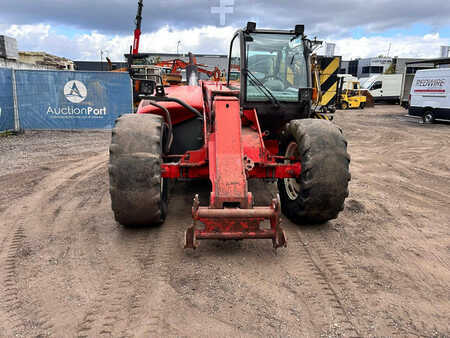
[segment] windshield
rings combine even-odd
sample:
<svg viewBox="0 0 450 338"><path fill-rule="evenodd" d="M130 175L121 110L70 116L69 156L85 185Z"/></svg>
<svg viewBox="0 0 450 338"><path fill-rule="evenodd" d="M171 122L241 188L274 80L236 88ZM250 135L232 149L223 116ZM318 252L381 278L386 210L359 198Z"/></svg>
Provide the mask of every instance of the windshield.
<svg viewBox="0 0 450 338"><path fill-rule="evenodd" d="M308 81L307 66L304 51L302 37L295 38L291 35L287 34L274 34L252 33L250 35L252 41L247 41L247 56L246 54L247 67L251 74L261 82L272 94L278 101L297 102L299 99L298 89L308 87ZM254 81L247 81L247 101L268 101L269 99L258 87L258 82Z"/></svg>
<svg viewBox="0 0 450 338"><path fill-rule="evenodd" d="M360 79L360 84L361 88L365 89L369 89L375 80L375 79L377 76L377 75L364 79Z"/></svg>

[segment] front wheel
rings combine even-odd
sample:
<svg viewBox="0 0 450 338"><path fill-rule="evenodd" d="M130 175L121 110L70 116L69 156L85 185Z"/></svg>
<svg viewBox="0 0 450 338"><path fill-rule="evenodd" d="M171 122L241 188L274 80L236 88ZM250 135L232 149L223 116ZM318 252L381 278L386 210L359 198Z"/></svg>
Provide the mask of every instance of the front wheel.
<svg viewBox="0 0 450 338"><path fill-rule="evenodd" d="M125 226L137 226L158 225L164 222L168 208L168 180L161 177L161 170L163 143L163 121L160 116L145 114L129 114L119 117L112 132L112 139L110 149L109 173L110 179L110 191L112 207L116 221Z"/></svg>
<svg viewBox="0 0 450 338"><path fill-rule="evenodd" d="M327 121L316 119L304 119L290 121L287 129L288 135L287 141L282 148L282 153L286 159L286 163L290 163L294 159L301 162L302 171L299 177L282 179L278 179L278 185L283 213L292 221L299 224L304 223L322 223L335 218L343 208L345 199L348 195L348 183L350 179L349 167L350 157L347 152L347 143L338 127Z"/></svg>
<svg viewBox="0 0 450 338"><path fill-rule="evenodd" d="M434 123L435 118L433 113L430 111L426 111L424 115L423 116L423 122L427 124L431 124Z"/></svg>

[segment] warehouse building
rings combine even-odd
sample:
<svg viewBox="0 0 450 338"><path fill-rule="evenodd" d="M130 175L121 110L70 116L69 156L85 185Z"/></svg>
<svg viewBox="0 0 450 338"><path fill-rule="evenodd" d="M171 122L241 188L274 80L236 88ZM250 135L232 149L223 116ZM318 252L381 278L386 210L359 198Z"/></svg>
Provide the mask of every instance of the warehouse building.
<svg viewBox="0 0 450 338"><path fill-rule="evenodd" d="M74 70L74 63L70 60L66 58L60 57L43 52L36 52L18 51L16 39L2 35L0 35L0 67L16 69L54 70Z"/></svg>
<svg viewBox="0 0 450 338"><path fill-rule="evenodd" d="M45 67L46 69L67 70L74 70L74 62L68 59L63 57L59 57L45 52L29 52L19 51L19 62Z"/></svg>
<svg viewBox="0 0 450 338"><path fill-rule="evenodd" d="M127 62L112 62L110 66L107 62L93 61L74 61L75 67L76 70L81 71L102 71L117 70L119 69L128 67Z"/></svg>
<svg viewBox="0 0 450 338"><path fill-rule="evenodd" d="M402 74L406 71L408 73L415 73L417 70L422 69L430 68L430 64L426 63L418 63L407 67L407 63L419 61L424 59L413 58L385 57L376 57L372 58L366 58L347 61L343 61L342 60L340 74L350 74L359 78L365 78L385 73Z"/></svg>

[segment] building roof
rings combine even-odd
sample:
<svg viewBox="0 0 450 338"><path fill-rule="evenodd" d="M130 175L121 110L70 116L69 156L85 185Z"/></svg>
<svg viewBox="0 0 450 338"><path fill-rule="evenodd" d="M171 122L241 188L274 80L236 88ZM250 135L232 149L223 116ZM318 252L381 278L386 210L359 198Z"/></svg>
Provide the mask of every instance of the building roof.
<svg viewBox="0 0 450 338"><path fill-rule="evenodd" d="M442 58L429 59L417 60L419 61L406 62L407 65L413 64L424 63L431 63L435 65L448 64L450 64L450 57L444 57Z"/></svg>
<svg viewBox="0 0 450 338"><path fill-rule="evenodd" d="M74 61L75 66L76 70L85 71L107 71L109 70L109 66L107 62L101 61L103 62L97 61ZM115 69L125 68L128 67L127 63L125 62L112 62L113 71Z"/></svg>
<svg viewBox="0 0 450 338"><path fill-rule="evenodd" d="M45 52L27 51L19 51L18 54L21 55L26 56L43 57L60 60L67 61L71 61L71 60L64 57L61 57L50 54Z"/></svg>

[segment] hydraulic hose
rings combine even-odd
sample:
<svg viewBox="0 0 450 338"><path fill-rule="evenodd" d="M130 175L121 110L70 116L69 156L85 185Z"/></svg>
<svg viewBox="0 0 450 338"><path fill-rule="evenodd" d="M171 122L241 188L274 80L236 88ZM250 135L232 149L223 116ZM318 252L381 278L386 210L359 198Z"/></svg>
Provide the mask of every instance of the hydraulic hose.
<svg viewBox="0 0 450 338"><path fill-rule="evenodd" d="M161 96L145 96L144 99L147 99L158 102L174 102L179 104L193 113L203 120L203 114L202 114L197 110L183 101L173 97Z"/></svg>
<svg viewBox="0 0 450 338"><path fill-rule="evenodd" d="M169 139L165 146L164 152L167 154L170 150L173 140L172 123L170 113L167 108L153 101L149 100L148 99L148 104L149 104L158 108L164 111L166 119L168 125L168 129Z"/></svg>

